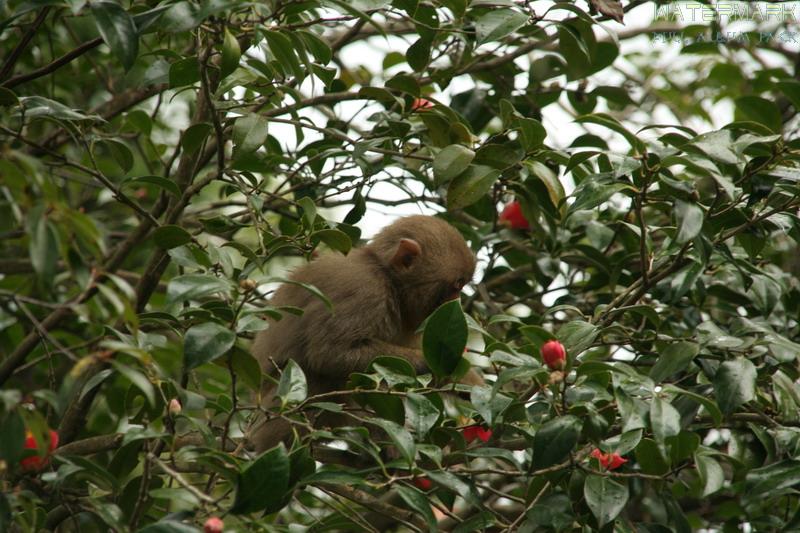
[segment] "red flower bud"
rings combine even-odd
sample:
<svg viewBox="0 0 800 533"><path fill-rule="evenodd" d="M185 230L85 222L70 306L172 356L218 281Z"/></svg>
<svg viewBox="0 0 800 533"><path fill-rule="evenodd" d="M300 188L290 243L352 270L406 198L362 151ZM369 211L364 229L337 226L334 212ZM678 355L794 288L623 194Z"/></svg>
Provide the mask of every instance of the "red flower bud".
<svg viewBox="0 0 800 533"><path fill-rule="evenodd" d="M49 430L49 436L48 449L44 456L38 455L39 446L32 432L26 430L26 436L24 445L24 449L28 449L37 450L37 454L23 458L20 462L21 467L26 471L38 471L48 464L49 460L49 455L57 448L59 441L59 437L57 432L53 430Z"/></svg>
<svg viewBox="0 0 800 533"><path fill-rule="evenodd" d="M502 224L514 229L521 229L526 230L530 228L530 224L522 212L520 201L512 201L505 206L499 217L499 222Z"/></svg>
<svg viewBox="0 0 800 533"><path fill-rule="evenodd" d="M541 354L543 362L552 370L560 370L564 368L566 364L566 352L564 347L558 340L548 340L541 348Z"/></svg>
<svg viewBox="0 0 800 533"><path fill-rule="evenodd" d="M613 471L629 461L615 452L611 453L604 453L598 449L594 449L591 453L591 457L597 459L602 468Z"/></svg>
<svg viewBox="0 0 800 533"><path fill-rule="evenodd" d="M213 516L208 518L204 524L204 533L223 533L224 524L222 520L217 517Z"/></svg>
<svg viewBox="0 0 800 533"><path fill-rule="evenodd" d="M431 480L426 477L417 477L413 479L413 484L418 488L424 491L428 491L432 488L432 484Z"/></svg>
<svg viewBox="0 0 800 533"><path fill-rule="evenodd" d="M490 429L485 429L479 425L472 425L466 427L462 429L462 435L467 443L472 443L475 439L479 439L485 443L491 438L492 432Z"/></svg>
<svg viewBox="0 0 800 533"><path fill-rule="evenodd" d="M432 102L424 98L415 98L411 105L411 111L424 111L432 108L436 105Z"/></svg>

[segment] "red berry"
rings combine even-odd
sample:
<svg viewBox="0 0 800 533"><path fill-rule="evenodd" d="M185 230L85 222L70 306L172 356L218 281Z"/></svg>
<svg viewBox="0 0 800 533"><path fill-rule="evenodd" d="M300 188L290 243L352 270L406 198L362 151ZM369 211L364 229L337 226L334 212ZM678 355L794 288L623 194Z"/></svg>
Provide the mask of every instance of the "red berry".
<svg viewBox="0 0 800 533"><path fill-rule="evenodd" d="M57 448L59 440L58 434L53 430L49 430L49 437L48 449L44 456L38 454L39 446L32 432L26 430L26 436L24 445L24 449L36 450L36 454L21 459L20 464L23 470L28 471L37 471L42 469L49 461L49 455Z"/></svg>
<svg viewBox="0 0 800 533"><path fill-rule="evenodd" d="M614 470L618 468L624 464L629 462L617 453L615 452L609 454L609 463L607 467L610 470Z"/></svg>
<svg viewBox="0 0 800 533"><path fill-rule="evenodd" d="M413 479L413 483L416 487L424 491L430 490L432 486L431 480L426 477L418 477Z"/></svg>
<svg viewBox="0 0 800 533"><path fill-rule="evenodd" d="M51 454L58 446L59 442L59 436L57 432L51 429L49 430L50 440L48 450Z"/></svg>
<svg viewBox="0 0 800 533"><path fill-rule="evenodd" d="M432 108L436 105L432 102L424 98L415 98L411 105L411 111L424 111Z"/></svg>
<svg viewBox="0 0 800 533"><path fill-rule="evenodd" d="M485 429L479 425L472 425L466 427L462 429L462 434L466 442L469 443L473 442L475 439L479 439L485 443L491 438L492 432L490 429Z"/></svg>
<svg viewBox="0 0 800 533"><path fill-rule="evenodd" d="M213 516L208 518L204 524L204 533L222 533L224 527L224 523L220 518Z"/></svg>
<svg viewBox="0 0 800 533"><path fill-rule="evenodd" d="M517 201L512 201L505 206L499 217L499 222L502 224L515 229L522 229L526 230L530 228L530 224L522 212L521 204Z"/></svg>
<svg viewBox="0 0 800 533"><path fill-rule="evenodd" d="M591 457L596 458L600 464L602 468L613 471L629 461L625 459L616 452L610 453L604 453L598 449L594 449L591 454Z"/></svg>
<svg viewBox="0 0 800 533"><path fill-rule="evenodd" d="M551 370L560 370L564 368L566 364L566 352L564 347L558 340L548 340L541 348L541 355L544 362Z"/></svg>

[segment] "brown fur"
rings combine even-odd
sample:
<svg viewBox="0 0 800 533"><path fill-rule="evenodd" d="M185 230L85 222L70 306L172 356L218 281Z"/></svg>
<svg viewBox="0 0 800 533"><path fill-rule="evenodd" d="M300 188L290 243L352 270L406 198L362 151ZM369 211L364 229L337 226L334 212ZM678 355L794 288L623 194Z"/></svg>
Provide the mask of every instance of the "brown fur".
<svg viewBox="0 0 800 533"><path fill-rule="evenodd" d="M322 291L333 303L332 313L319 298L302 287L284 283L270 300L273 306L295 306L305 310L302 316L286 315L257 336L253 346L253 353L265 373L275 375L275 365L281 367L291 358L298 363L306 375L310 395L343 389L349 373L364 371L375 357L382 355L398 356L407 360L421 373L428 372L415 332L425 318L446 300L458 297L462 285L470 280L474 272L475 258L458 232L443 220L428 216L410 216L399 220L383 229L368 245L350 252L348 256L329 254L294 271L291 280L312 284ZM272 447L289 436L289 423L279 419L259 422L250 439L259 451ZM478 374L472 371L461 381L471 384L484 383ZM271 405L275 388L267 385L264 390L264 405Z"/></svg>

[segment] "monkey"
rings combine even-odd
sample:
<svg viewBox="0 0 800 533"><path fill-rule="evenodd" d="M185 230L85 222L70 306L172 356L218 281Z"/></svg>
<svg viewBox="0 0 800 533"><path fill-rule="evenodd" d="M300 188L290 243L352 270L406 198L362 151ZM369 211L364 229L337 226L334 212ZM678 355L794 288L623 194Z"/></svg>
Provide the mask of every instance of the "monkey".
<svg viewBox="0 0 800 533"><path fill-rule="evenodd" d="M284 282L276 291L269 302L275 306L293 306L303 309L302 315L286 315L257 334L251 350L265 374L276 375L276 367L283 367L289 359L294 360L305 373L309 396L344 389L350 373L365 371L374 358L385 355L401 357L409 362L419 374L429 372L421 350L417 330L427 316L446 301L458 298L464 285L471 280L477 260L459 232L445 221L433 216L416 215L402 218L385 227L365 246L351 250L348 255L326 254L294 271L289 279L315 286L331 301L333 309L329 310L322 300L301 286ZM291 437L291 426L283 419L261 419L249 431L250 444L259 452L269 449ZM262 405L269 406L274 400L275 386L266 382L262 390ZM473 368L460 381L469 385L484 384L484 380Z"/></svg>

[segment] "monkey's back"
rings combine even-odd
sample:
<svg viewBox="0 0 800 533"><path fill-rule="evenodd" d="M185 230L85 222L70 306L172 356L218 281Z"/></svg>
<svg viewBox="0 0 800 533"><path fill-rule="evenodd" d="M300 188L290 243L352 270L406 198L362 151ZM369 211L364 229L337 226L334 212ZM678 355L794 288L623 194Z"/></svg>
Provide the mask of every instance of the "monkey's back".
<svg viewBox="0 0 800 533"><path fill-rule="evenodd" d="M315 362L327 357L336 357L357 343L372 339L396 342L403 336L400 326L400 311L396 307L396 298L391 297L392 285L386 273L368 248L355 249L347 256L328 254L295 270L289 278L293 281L314 285L331 301L333 309L329 309L321 299L305 288L296 285L285 283L278 288L270 302L274 306L293 306L303 310L301 317L285 313L280 321L270 321L269 328L258 334L252 349L264 372L272 373L275 364L282 366L292 358L307 372L317 372ZM342 374L348 373L348 369L342 368ZM343 368L348 361L342 360Z"/></svg>

